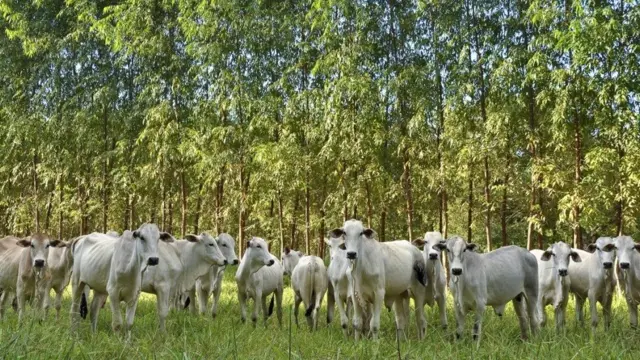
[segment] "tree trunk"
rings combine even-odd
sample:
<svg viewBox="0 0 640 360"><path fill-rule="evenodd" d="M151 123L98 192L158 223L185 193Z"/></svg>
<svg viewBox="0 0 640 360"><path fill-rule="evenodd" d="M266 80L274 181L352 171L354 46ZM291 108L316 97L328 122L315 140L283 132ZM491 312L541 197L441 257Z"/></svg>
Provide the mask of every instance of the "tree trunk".
<svg viewBox="0 0 640 360"><path fill-rule="evenodd" d="M468 203L467 226L467 242L471 243L473 240L472 236L473 208L473 171L471 161L469 164L468 194Z"/></svg>
<svg viewBox="0 0 640 360"><path fill-rule="evenodd" d="M201 216L202 200L202 196L203 182L201 182L199 186L197 197L196 211L194 221L194 233L197 234L199 233L199 221Z"/></svg>
<svg viewBox="0 0 640 360"><path fill-rule="evenodd" d="M187 231L187 200L188 185L185 177L184 168L180 172L180 176L181 198L181 235L184 239Z"/></svg>
<svg viewBox="0 0 640 360"><path fill-rule="evenodd" d="M39 201L39 184L37 170L38 158L37 153L34 153L32 166L33 165L32 173L33 177L34 202L35 216L35 233L40 233L40 224Z"/></svg>
<svg viewBox="0 0 640 360"><path fill-rule="evenodd" d="M490 181L490 177L488 161L488 158L485 154L484 161L484 190L486 206L485 211L486 211L485 222L486 245L487 247L486 251L492 251L491 224L491 197L489 181Z"/></svg>
<svg viewBox="0 0 640 360"><path fill-rule="evenodd" d="M410 242L414 239L412 238L413 224L413 197L412 193L411 172L411 167L409 157L408 150L406 147L403 152L403 167L404 171L403 176L405 188L406 206L407 225L408 239Z"/></svg>
<svg viewBox="0 0 640 360"><path fill-rule="evenodd" d="M62 239L63 233L63 225L64 219L63 214L64 192L64 179L62 174L60 174L59 187L59 193L58 208L59 206L58 215L58 230L57 237L58 239Z"/></svg>
<svg viewBox="0 0 640 360"><path fill-rule="evenodd" d="M162 205L161 214L162 230L166 232L168 232L167 225L167 192L166 188L164 175L164 171L162 171L162 175L161 188L162 196L161 207Z"/></svg>
<svg viewBox="0 0 640 360"><path fill-rule="evenodd" d="M49 193L49 197L47 203L47 208L45 220L45 232L49 233L50 227L50 222L52 210L52 204L55 192L55 182L54 185L54 189Z"/></svg>
<svg viewBox="0 0 640 360"><path fill-rule="evenodd" d="M307 174L307 179L305 187L305 254L310 254L310 239L311 235L310 233L311 229L310 218L310 204L311 200L310 191L308 184L309 179Z"/></svg>
<svg viewBox="0 0 640 360"><path fill-rule="evenodd" d="M241 254L243 254L246 248L245 239L246 215L248 184L249 175L246 171L243 157L240 168L239 175L241 193L239 214L238 229L238 240L241 245Z"/></svg>
<svg viewBox="0 0 640 360"><path fill-rule="evenodd" d="M383 208L381 213L380 228L380 240L381 242L385 242L386 240L386 223L387 213L386 208Z"/></svg>
<svg viewBox="0 0 640 360"><path fill-rule="evenodd" d="M544 202L543 195L543 190L539 185L538 190L538 208L539 206L538 212L540 220L540 231L537 232L537 237L538 249L545 249L544 246L544 215L543 208L544 210L543 204L544 206L543 200ZM540 175L538 183L542 183L542 175Z"/></svg>
<svg viewBox="0 0 640 360"><path fill-rule="evenodd" d="M500 211L501 221L501 232L502 246L506 246L510 244L509 243L507 233L507 211L508 195L509 173L511 156L507 154L506 165L506 169L503 181L503 186L501 207Z"/></svg>
<svg viewBox="0 0 640 360"><path fill-rule="evenodd" d="M283 206L282 195L280 190L279 189L277 193L278 211L279 230L280 246L280 255L282 255L284 251L284 237L285 239L284 231L284 227Z"/></svg>
<svg viewBox="0 0 640 360"><path fill-rule="evenodd" d="M290 248L298 250L297 249L296 232L297 228L296 223L296 218L299 202L299 196L297 193L294 202L294 204L291 217L290 230Z"/></svg>
<svg viewBox="0 0 640 360"><path fill-rule="evenodd" d="M135 229L139 227L138 224L136 217L136 210L137 198L135 194L135 193L131 195L131 201L129 209L130 211L129 216L129 220L130 228L131 230Z"/></svg>
<svg viewBox="0 0 640 360"><path fill-rule="evenodd" d="M372 227L373 210L372 206L371 195L371 188L369 180L366 180L365 183L366 196L367 208L367 227L370 228Z"/></svg>
<svg viewBox="0 0 640 360"><path fill-rule="evenodd" d="M173 223L173 208L172 199L171 195L169 195L168 204L168 215L167 232L173 234L173 227L172 229Z"/></svg>
<svg viewBox="0 0 640 360"><path fill-rule="evenodd" d="M108 222L109 202L108 204L109 191L108 186L109 148L108 123L108 116L107 107L106 104L103 108L103 125L104 147L104 152L103 156L105 157L103 162L102 185L102 232L105 233L107 232Z"/></svg>
<svg viewBox="0 0 640 360"><path fill-rule="evenodd" d="M574 233L573 238L573 246L576 248L582 249L583 244L582 237L582 229L580 224L581 208L576 198L579 196L579 189L581 182L582 147L581 127L580 118L577 112L574 115L574 135L575 167L574 197L572 210L574 223L573 230Z"/></svg>

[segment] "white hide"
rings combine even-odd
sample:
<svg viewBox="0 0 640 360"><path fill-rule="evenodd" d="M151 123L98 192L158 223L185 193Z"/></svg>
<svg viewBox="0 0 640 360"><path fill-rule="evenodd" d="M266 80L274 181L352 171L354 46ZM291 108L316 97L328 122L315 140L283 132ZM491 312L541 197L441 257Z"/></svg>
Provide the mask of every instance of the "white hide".
<svg viewBox="0 0 640 360"><path fill-rule="evenodd" d="M549 247L546 251L537 249L529 251L535 256L538 263L538 269L539 287L537 317L541 326L545 326L547 319L545 309L546 305L553 305L556 325L556 330L564 329L566 309L569 297L570 279L568 276L568 270L570 261L579 262L581 261L579 254L572 250L570 246L563 242L557 242Z"/></svg>
<svg viewBox="0 0 640 360"><path fill-rule="evenodd" d="M226 260L219 249L216 240L206 233L198 235L187 235L185 240L181 240L169 243L159 242L159 265L148 268L143 275L141 290L147 293L155 294L157 298L157 308L159 319L159 327L161 331L165 331L165 320L168 313L171 301L195 286L197 278L207 273L212 265L224 265Z"/></svg>
<svg viewBox="0 0 640 360"><path fill-rule="evenodd" d="M273 293L275 297L275 302L279 326L282 327L282 306L283 284L283 269L280 263L276 257L268 252L267 242L263 239L254 237L247 242L247 247L236 273L235 278L238 288L238 297L241 309L241 319L243 323L246 321L246 305L247 299L254 299L254 308L251 319L255 327L256 325L260 307L258 302L261 302L265 327L274 302L274 298L271 299L271 305L267 309L267 296Z"/></svg>
<svg viewBox="0 0 640 360"><path fill-rule="evenodd" d="M446 312L446 278L445 270L442 265L442 250L437 246L443 239L441 232L426 232L423 239L417 239L413 241L413 244L419 247L423 247L423 251L425 263L425 270L427 278L425 289L425 301L430 307L434 307L436 303L438 304L441 328L446 328L448 324Z"/></svg>
<svg viewBox="0 0 640 360"><path fill-rule="evenodd" d="M408 322L408 298L413 296L416 309L415 313L418 331L418 338L422 339L426 329L424 314L424 259L421 251L407 241L394 241L381 243L375 240L375 232L370 229L365 229L360 221L354 220L349 220L344 223L343 228L331 230L331 237L343 239L351 269L347 271L347 276L352 276L352 280L354 303L353 323L356 340L360 338L363 330L364 315L371 305L370 331L373 338L377 340L380 323L380 316L383 303L388 307L392 305L396 320L396 327L398 336L405 336L404 331Z"/></svg>
<svg viewBox="0 0 640 360"><path fill-rule="evenodd" d="M601 237L594 243L589 245L589 249L595 253L592 253L577 249L572 249L579 255L582 260L580 263L571 262L568 269L570 282L570 292L575 295L576 305L576 317L579 323L583 323L583 306L586 299L589 299L591 314L591 324L594 329L598 323L597 306L598 301L602 305L605 328L609 327L611 320L611 304L616 282L614 277L613 264L615 261L615 246L612 238Z"/></svg>
<svg viewBox="0 0 640 360"><path fill-rule="evenodd" d="M616 270L618 279L618 283L622 290L628 309L630 324L632 328L637 328L638 324L638 306L640 302L640 244L636 243L630 236L620 236L613 240L617 249L618 263Z"/></svg>
<svg viewBox="0 0 640 360"><path fill-rule="evenodd" d="M505 304L512 301L520 322L521 336L526 339L529 325L533 334L537 332L536 312L538 295L538 266L535 257L525 249L515 246L506 246L484 254L474 252L476 244L467 244L462 238L454 236L441 245L442 250L446 248L450 263L450 281L449 286L454 298L454 306L457 324L456 334L459 339L463 335L466 311L475 311L475 322L472 335L480 343L483 316L486 306L503 309Z"/></svg>
<svg viewBox="0 0 640 360"><path fill-rule="evenodd" d="M159 261L158 254L158 240L173 241L171 235L161 232L155 224L143 224L139 229L133 232L127 230L118 238L104 234L94 233L77 239L72 245L74 262L72 274L72 327L75 331L77 327L81 297L87 284L93 291L93 296L90 312L92 331L96 330L98 312L108 295L112 313L112 327L114 331L119 331L122 326L122 316L120 310L120 301L126 302L126 330L129 336L133 323L141 286L143 273L148 267L157 265Z"/></svg>
<svg viewBox="0 0 640 360"><path fill-rule="evenodd" d="M285 273L291 274L291 283L295 294L294 313L295 321L297 326L299 325L298 320L299 306L302 301L306 310L305 313L310 330L313 331L317 329L318 314L328 286L328 277L326 268L322 259L316 256L305 256L300 252L286 249L283 258L283 262Z"/></svg>
<svg viewBox="0 0 640 360"><path fill-rule="evenodd" d="M63 247L55 247L50 249L48 257L48 263L47 265L50 276L45 286L44 296L44 305L45 311L48 311L51 302L50 291L53 289L56 295L54 305L56 312L56 319L59 319L61 307L62 297L64 293L64 290L70 282L73 259L70 245L67 244Z"/></svg>
<svg viewBox="0 0 640 360"><path fill-rule="evenodd" d="M349 262L346 257L346 250L339 248L343 242L340 238L330 237L329 239L325 239L325 243L329 246L330 254L330 263L327 272L329 280L327 308L328 306L327 322L329 323L333 320L334 304L337 308L341 319L341 325L345 338L348 334L348 323L349 319L348 315L349 305L352 301L351 296L351 288L347 271L349 267Z"/></svg>

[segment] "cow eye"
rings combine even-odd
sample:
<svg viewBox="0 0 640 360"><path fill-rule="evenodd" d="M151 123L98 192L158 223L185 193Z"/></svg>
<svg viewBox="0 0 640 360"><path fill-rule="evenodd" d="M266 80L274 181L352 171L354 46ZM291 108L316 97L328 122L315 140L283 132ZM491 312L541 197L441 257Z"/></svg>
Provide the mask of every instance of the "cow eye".
<svg viewBox="0 0 640 360"><path fill-rule="evenodd" d="M34 244L29 245L32 247L30 248L35 248Z"/></svg>
<svg viewBox="0 0 640 360"><path fill-rule="evenodd" d="M46 248L49 248L50 246L50 244L48 244L47 243Z"/></svg>
<svg viewBox="0 0 640 360"><path fill-rule="evenodd" d="M211 243L208 245L212 247L215 245L212 243Z"/></svg>
<svg viewBox="0 0 640 360"><path fill-rule="evenodd" d="M226 244L222 244L222 247L227 247L227 245Z"/></svg>
<svg viewBox="0 0 640 360"><path fill-rule="evenodd" d="M261 245L258 245L255 247L260 248L261 248Z"/></svg>

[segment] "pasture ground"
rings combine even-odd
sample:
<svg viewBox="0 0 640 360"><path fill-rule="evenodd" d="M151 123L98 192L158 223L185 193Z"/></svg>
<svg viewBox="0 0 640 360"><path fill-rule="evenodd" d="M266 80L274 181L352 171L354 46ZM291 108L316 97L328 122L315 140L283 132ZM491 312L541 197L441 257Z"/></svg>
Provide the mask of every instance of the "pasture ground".
<svg viewBox="0 0 640 360"><path fill-rule="evenodd" d="M286 278L282 329L278 328L275 313L269 320L266 329L259 320L257 329L250 324L241 324L233 274L236 268L229 268L226 273L218 316L215 320L208 316L194 316L186 311L171 312L167 320L167 334L158 333L155 296L144 293L138 307L131 340L127 341L111 332L111 316L108 304L100 313L97 334L91 334L89 320L81 322L78 335L71 334L69 317L70 297L65 296L61 318L57 323L52 310L42 325L30 314L20 327L17 323L17 315L10 309L0 325L0 359L59 359L256 359L309 359L398 359L393 313L382 310L380 341L364 340L356 343L352 338L345 339L340 328L338 313L330 326L326 326L326 298L322 309L319 330L312 334L308 330L301 305L299 329L293 322L290 333L289 320L293 302L293 293ZM585 315L587 321L583 327L576 324L573 297L569 303L566 334L557 334L553 324L553 309L547 306L548 323L538 336L528 341L520 341L518 322L510 304L501 319L490 309L486 312L481 346L477 348L471 339L472 315L468 315L465 336L461 341L454 341L455 322L450 296L448 307L449 328L443 331L439 325L437 309L425 308L428 324L427 337L421 341L417 341L413 313L407 341L400 343L401 359L640 359L640 330L630 330L626 303L616 292L613 309L613 322L610 330L604 331L602 321L594 334L590 328L588 305Z"/></svg>

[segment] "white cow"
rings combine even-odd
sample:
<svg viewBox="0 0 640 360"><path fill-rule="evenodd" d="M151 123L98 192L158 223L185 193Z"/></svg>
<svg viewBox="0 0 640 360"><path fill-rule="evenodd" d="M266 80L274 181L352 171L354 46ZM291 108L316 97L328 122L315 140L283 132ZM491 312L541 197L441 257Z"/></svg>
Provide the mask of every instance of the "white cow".
<svg viewBox="0 0 640 360"><path fill-rule="evenodd" d="M142 281L142 276L149 266L155 266L159 264L158 249L159 239L170 243L174 238L169 234L160 231L155 224L143 224L140 228L134 231L125 231L119 238L99 233L94 233L77 239L72 245L72 249L74 261L72 273L72 306L71 310L72 328L76 330L78 321L80 303L86 285L93 289L93 297L90 310L90 316L92 324L92 330L96 331L98 311L108 295L112 313L112 327L114 331L119 331L122 327L122 316L120 310L120 301L126 301L126 331L129 336L133 323Z"/></svg>
<svg viewBox="0 0 640 360"><path fill-rule="evenodd" d="M213 297L211 311L212 317L215 318L217 314L217 310L223 282L224 272L227 266L219 266L213 265L208 272L197 280L195 290L190 292L191 302L192 306L190 311L195 312L195 300L194 298L196 291L198 300L200 313L203 314L206 312L207 304L209 296L213 293ZM235 252L235 240L228 233L220 233L217 238L217 243L228 264L238 265L239 261Z"/></svg>
<svg viewBox="0 0 640 360"><path fill-rule="evenodd" d="M433 307L435 302L438 304L440 315L440 324L443 329L447 329L446 300L446 277L445 270L442 265L441 258L441 251L438 245L443 239L441 232L426 232L423 239L417 239L413 241L413 244L419 247L423 247L426 268L427 284L425 288L426 293L425 297L425 301L429 306Z"/></svg>
<svg viewBox="0 0 640 360"><path fill-rule="evenodd" d="M393 305L396 321L397 336L404 336L404 331L408 321L408 298L413 296L416 308L415 312L418 331L418 338L422 339L425 333L424 302L425 266L422 252L407 241L396 241L380 243L376 239L374 230L364 228L361 222L356 220L347 220L341 228L335 229L330 232L331 237L340 239L344 242L347 258L350 262L351 271L346 274L352 277L354 305L353 323L356 341L360 338L363 328L363 316L372 303L370 330L373 338L377 340L380 324L380 315L383 303L388 307Z"/></svg>
<svg viewBox="0 0 640 360"><path fill-rule="evenodd" d="M297 327L299 325L298 320L299 306L302 301L306 309L305 315L309 326L312 332L317 329L318 314L328 286L329 281L326 268L322 259L316 256L306 256L301 252L286 248L282 259L285 274L290 274L292 287L295 294L294 315Z"/></svg>
<svg viewBox="0 0 640 360"><path fill-rule="evenodd" d="M47 266L50 276L45 286L44 296L44 304L45 312L48 312L51 303L50 292L53 289L56 295L54 306L56 310L56 319L59 319L61 307L62 297L64 293L64 290L70 282L71 272L73 264L73 259L69 243L65 243L65 246L61 247L51 247L48 256L48 262Z"/></svg>
<svg viewBox="0 0 640 360"><path fill-rule="evenodd" d="M33 309L41 309L44 299L44 293L45 285L50 275L47 269L47 263L50 247L65 247L65 243L58 240L53 240L45 234L35 234L25 239L21 239L11 236L0 239L0 288L2 292L0 299L0 321L4 315L4 310L12 299L17 296L17 306L19 321L22 322L26 299L31 297L34 301Z"/></svg>
<svg viewBox="0 0 640 360"><path fill-rule="evenodd" d="M597 307L597 302L601 303L603 309L603 313L605 324L605 329L609 327L611 320L611 305L616 283L613 270L613 265L615 261L615 246L612 238L606 237L601 237L587 247L592 253L577 249L573 249L581 258L583 262L571 262L568 269L570 284L570 291L575 295L576 305L576 315L578 322L583 323L583 306L586 299L589 299L591 311L591 322L592 328L596 327L598 322Z"/></svg>
<svg viewBox="0 0 640 360"><path fill-rule="evenodd" d="M545 251L537 249L531 251L538 261L538 276L539 280L538 307L537 311L539 324L544 327L547 319L545 309L548 304L553 304L555 315L556 329L559 331L564 328L566 309L569 300L570 280L568 276L568 272L570 260L577 263L582 261L580 255L564 242L558 242L553 244Z"/></svg>
<svg viewBox="0 0 640 360"><path fill-rule="evenodd" d="M616 269L619 281L619 284L622 288L628 307L631 328L637 328L638 324L638 306L640 302L640 244L636 243L630 236L619 236L614 241L617 251L619 265Z"/></svg>
<svg viewBox="0 0 640 360"><path fill-rule="evenodd" d="M343 244L343 239L331 237L328 239L325 238L325 243L329 246L330 252L330 263L327 272L329 278L327 314L327 322L329 323L333 320L334 305L336 305L341 319L341 325L345 337L348 336L349 309L352 304L349 279L347 275L347 271L349 267L349 262L346 257L346 250L340 248Z"/></svg>
<svg viewBox="0 0 640 360"><path fill-rule="evenodd" d="M241 309L241 319L243 323L246 321L246 303L247 299L254 299L254 308L251 319L255 328L259 312L259 301L261 302L265 327L267 319L272 314L274 303L274 297L271 298L271 303L267 310L266 300L268 296L273 293L275 297L277 314L279 326L282 327L282 307L283 285L283 269L280 263L276 257L268 252L268 247L265 239L254 237L247 242L247 247L236 273L235 278L238 288L238 297Z"/></svg>
<svg viewBox="0 0 640 360"><path fill-rule="evenodd" d="M157 266L150 267L143 275L141 289L144 292L157 295L157 308L159 320L159 327L160 331L165 331L165 320L170 308L171 301L195 286L197 278L207 273L212 265L226 265L226 260L219 249L216 240L206 233L198 235L187 235L185 239L169 243L160 242L158 248L159 262Z"/></svg>
<svg viewBox="0 0 640 360"><path fill-rule="evenodd" d="M522 338L527 338L528 326L534 335L537 331L536 313L538 294L538 265L534 255L522 248L515 246L506 246L484 254L474 252L476 245L472 243L466 243L461 237L453 236L445 242L441 242L438 246L442 251L446 249L450 264L450 281L449 285L454 297L454 306L457 324L456 334L459 339L463 334L465 322L465 315L467 311L475 310L475 323L473 329L473 336L479 346L481 335L481 330L483 317L486 306L492 306L501 309L511 300L519 319Z"/></svg>

